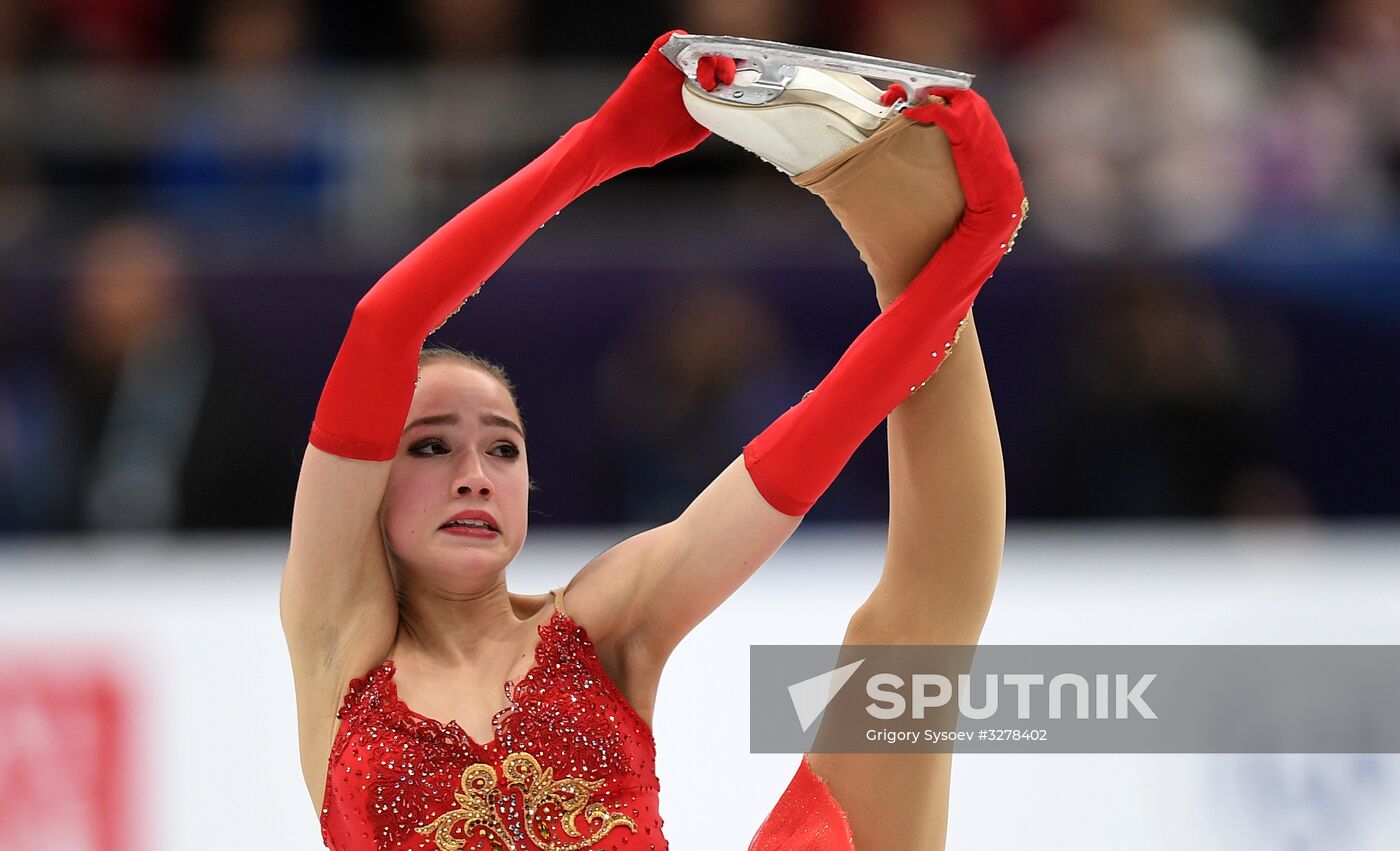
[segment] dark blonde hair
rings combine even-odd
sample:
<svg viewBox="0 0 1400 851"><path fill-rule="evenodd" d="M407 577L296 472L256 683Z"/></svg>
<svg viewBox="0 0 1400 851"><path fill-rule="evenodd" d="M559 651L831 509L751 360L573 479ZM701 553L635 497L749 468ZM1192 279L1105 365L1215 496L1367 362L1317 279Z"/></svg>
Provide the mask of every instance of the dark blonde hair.
<svg viewBox="0 0 1400 851"><path fill-rule="evenodd" d="M505 388L517 410L520 410L515 387L502 366L481 356L471 352L464 352L446 344L436 343L424 346L420 351L419 364L420 369L430 363L440 361L454 361L479 368L496 378Z"/></svg>

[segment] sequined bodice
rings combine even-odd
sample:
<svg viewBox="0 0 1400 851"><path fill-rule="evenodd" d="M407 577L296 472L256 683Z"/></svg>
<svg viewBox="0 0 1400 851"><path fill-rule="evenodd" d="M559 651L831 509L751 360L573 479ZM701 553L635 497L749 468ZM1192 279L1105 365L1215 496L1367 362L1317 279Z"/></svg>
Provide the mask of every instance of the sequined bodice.
<svg viewBox="0 0 1400 851"><path fill-rule="evenodd" d="M423 849L437 851L665 851L652 732L603 669L585 629L559 610L540 628L534 665L520 681L505 684L508 706L493 718L494 740L478 743L454 721L444 724L414 712L397 697L393 662L386 662L350 684L339 713L340 725L330 755L322 820L323 840L334 851Z"/></svg>

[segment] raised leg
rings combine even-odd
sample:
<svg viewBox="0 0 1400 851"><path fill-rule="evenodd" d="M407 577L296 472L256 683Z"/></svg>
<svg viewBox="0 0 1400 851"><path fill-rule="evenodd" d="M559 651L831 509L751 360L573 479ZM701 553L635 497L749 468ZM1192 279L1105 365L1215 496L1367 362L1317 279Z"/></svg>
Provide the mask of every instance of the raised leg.
<svg viewBox="0 0 1400 851"><path fill-rule="evenodd" d="M887 420L891 506L887 555L879 584L850 620L844 644L975 644L987 615L1002 554L1005 526L1004 470L992 402L976 332L970 316L958 342L932 380L893 411ZM793 180L823 198L852 239L873 276L881 309L887 308L950 233L962 213L963 201L946 137L939 129L895 117L862 144ZM858 849L925 850L944 847L952 756L945 754L813 754L808 762L846 812Z"/></svg>

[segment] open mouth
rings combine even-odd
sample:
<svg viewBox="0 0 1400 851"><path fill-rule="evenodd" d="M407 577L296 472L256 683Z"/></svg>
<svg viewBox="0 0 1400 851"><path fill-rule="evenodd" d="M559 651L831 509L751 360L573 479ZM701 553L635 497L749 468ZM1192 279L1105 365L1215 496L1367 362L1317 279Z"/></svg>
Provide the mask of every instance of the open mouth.
<svg viewBox="0 0 1400 851"><path fill-rule="evenodd" d="M487 521L467 520L463 521L459 520L455 520L443 525L442 529L455 528L464 528L489 530L495 532L499 531Z"/></svg>
<svg viewBox="0 0 1400 851"><path fill-rule="evenodd" d="M500 534L495 516L483 506L479 508L468 508L457 511L452 517L439 527L439 531L461 536L490 537Z"/></svg>

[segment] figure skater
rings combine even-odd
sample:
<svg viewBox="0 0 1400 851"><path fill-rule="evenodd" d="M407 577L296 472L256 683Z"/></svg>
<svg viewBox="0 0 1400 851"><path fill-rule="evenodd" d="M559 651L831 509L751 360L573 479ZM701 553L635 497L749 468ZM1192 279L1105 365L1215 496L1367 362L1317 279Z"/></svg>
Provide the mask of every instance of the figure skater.
<svg viewBox="0 0 1400 851"><path fill-rule="evenodd" d="M546 849L665 849L649 722L662 665L679 641L738 587L787 539L866 436L896 407L909 414L891 421L891 551L880 586L853 619L846 641L891 637L902 643L976 634L990 593L985 540L937 539L947 558L929 556L925 525L954 499L929 483L954 485L991 511L1000 491L999 453L993 482L948 479L945 455L976 447L983 463L956 459L953 468L972 478L986 473L990 415L943 407L975 398L982 364L973 351L963 377L902 406L951 353L976 293L1010 245L1024 212L1019 177L984 100L968 91L903 114L912 121L935 121L947 134L967 207L952 235L928 261L937 232L900 279L877 272L877 292L892 299L820 383L751 442L676 520L625 540L592 560L564 587L542 596L509 593L503 572L524 542L529 481L523 422L505 374L481 359L421 345L543 223L581 193L615 175L690 150L709 133L688 114L679 95L682 75L656 51L670 33L657 41L608 102L532 163L458 215L385 275L358 305L319 402L298 486L280 605L294 672L303 771L329 847L336 849ZM893 811L890 805L937 798L946 773L936 755L900 769L918 786L903 799L872 788L872 759L815 754L804 761L754 844L766 848L914 847L908 838L929 836L924 813ZM900 605L899 595L935 587L946 602L930 612ZM854 167L898 135L890 122L848 157ZM879 844L876 812L910 825L898 844ZM860 241L861 227L842 219L862 250L882 248L881 240ZM978 557L970 572L957 560L960 552ZM984 535L996 525L978 516Z"/></svg>

